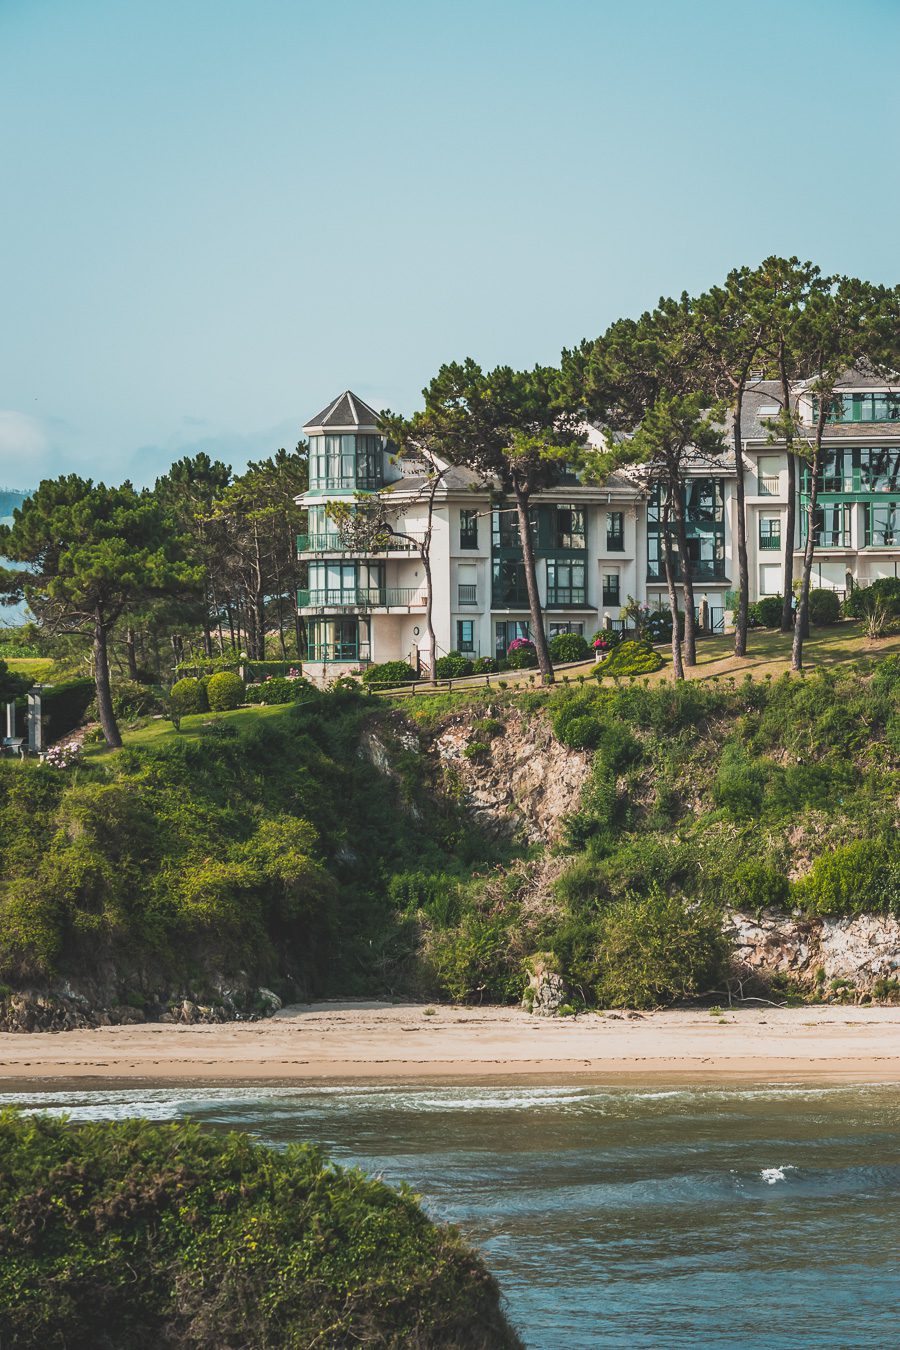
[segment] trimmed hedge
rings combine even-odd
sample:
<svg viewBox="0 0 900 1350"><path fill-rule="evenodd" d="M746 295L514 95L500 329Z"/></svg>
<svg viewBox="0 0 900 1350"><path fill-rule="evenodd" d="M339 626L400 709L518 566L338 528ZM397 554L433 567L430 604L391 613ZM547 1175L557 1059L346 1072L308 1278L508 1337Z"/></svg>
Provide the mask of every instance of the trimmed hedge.
<svg viewBox="0 0 900 1350"><path fill-rule="evenodd" d="M256 1144L243 1134L206 1132L192 1124L152 1125L142 1121L74 1125L45 1116L25 1117L8 1110L0 1114L0 1260L3 1268L0 1343L24 1350L91 1346L114 1350L156 1350L160 1346L213 1350L241 1346L346 1349L364 1344L394 1350L413 1345L422 1350L521 1350L521 1343L502 1315L497 1282L455 1229L430 1221L411 1194L332 1163L316 1147L292 1145L282 1151Z"/></svg>
<svg viewBox="0 0 900 1350"><path fill-rule="evenodd" d="M752 606L760 626L771 629L780 628L784 600L782 595L763 597Z"/></svg>
<svg viewBox="0 0 900 1350"><path fill-rule="evenodd" d="M551 658L558 662L571 662L580 661L588 658L590 651L587 641L580 633L560 633L551 638L549 642L549 650Z"/></svg>
<svg viewBox="0 0 900 1350"><path fill-rule="evenodd" d="M419 677L409 664L403 661L397 660L370 665L362 674L362 682L367 685L374 684L399 685L416 681Z"/></svg>
<svg viewBox="0 0 900 1350"><path fill-rule="evenodd" d="M245 700L245 691L244 684L240 676L236 673L223 671L210 677L206 689L210 711L229 711L238 708Z"/></svg>
<svg viewBox="0 0 900 1350"><path fill-rule="evenodd" d="M436 677L443 679L464 677L473 674L473 661L457 651L452 651L437 659L435 666Z"/></svg>

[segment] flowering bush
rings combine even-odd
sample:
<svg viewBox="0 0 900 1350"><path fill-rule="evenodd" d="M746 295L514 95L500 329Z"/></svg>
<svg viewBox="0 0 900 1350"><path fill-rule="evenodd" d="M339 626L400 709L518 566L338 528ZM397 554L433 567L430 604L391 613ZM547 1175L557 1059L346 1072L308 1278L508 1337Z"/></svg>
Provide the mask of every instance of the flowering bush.
<svg viewBox="0 0 900 1350"><path fill-rule="evenodd" d="M56 769L64 769L78 764L81 760L82 742L71 742L67 744L54 745L46 752L46 762Z"/></svg>
<svg viewBox="0 0 900 1350"><path fill-rule="evenodd" d="M534 644L530 639L522 638L515 638L509 645L507 649L507 661L510 669L516 669L529 668L537 665L536 650Z"/></svg>

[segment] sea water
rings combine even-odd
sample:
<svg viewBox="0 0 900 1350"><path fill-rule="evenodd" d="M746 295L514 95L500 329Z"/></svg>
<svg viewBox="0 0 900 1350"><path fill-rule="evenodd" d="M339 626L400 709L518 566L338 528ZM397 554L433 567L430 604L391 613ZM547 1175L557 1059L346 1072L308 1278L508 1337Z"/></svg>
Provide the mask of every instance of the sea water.
<svg viewBox="0 0 900 1350"><path fill-rule="evenodd" d="M433 1217L454 1221L480 1250L501 1284L509 1315L530 1350L581 1350L590 1347L667 1350L732 1347L736 1350L851 1350L900 1346L900 1087L693 1087L523 1086L204 1087L2 1094L27 1109L66 1111L73 1120L142 1116L156 1120L191 1118L215 1128L239 1128L270 1144L315 1140L336 1158L393 1182L409 1181Z"/></svg>

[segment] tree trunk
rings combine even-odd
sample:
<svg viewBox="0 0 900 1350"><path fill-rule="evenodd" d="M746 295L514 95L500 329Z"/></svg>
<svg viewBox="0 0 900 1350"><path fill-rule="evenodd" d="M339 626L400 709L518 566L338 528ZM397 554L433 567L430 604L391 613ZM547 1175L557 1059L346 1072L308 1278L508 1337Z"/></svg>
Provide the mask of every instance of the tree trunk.
<svg viewBox="0 0 900 1350"><path fill-rule="evenodd" d="M696 630L694 592L687 550L687 542L683 485L676 478L669 491L673 496L677 544L683 573L682 584L684 600L684 663L691 668L696 665Z"/></svg>
<svg viewBox="0 0 900 1350"><path fill-rule="evenodd" d="M793 556L795 540L796 518L796 457L793 452L793 432L791 423L791 430L786 429L786 441L788 476L788 501L786 527L784 543L783 594L783 605L781 621L781 631L786 634L792 631L794 619L793 604ZM780 366L783 402L785 414L790 414L790 384L785 363L783 345L780 352Z"/></svg>
<svg viewBox="0 0 900 1350"><path fill-rule="evenodd" d="M749 601L749 573L747 549L745 501L745 475L742 448L742 406L745 382L742 377L735 392L733 438L736 472L737 538L739 600L734 649L735 656L746 657Z"/></svg>
<svg viewBox="0 0 900 1350"><path fill-rule="evenodd" d="M533 632L533 639L543 684L554 684L555 677L543 625L543 614L538 590L533 542L531 535L528 508L528 495L518 488L514 488L516 499L518 521Z"/></svg>
<svg viewBox="0 0 900 1350"><path fill-rule="evenodd" d="M134 681L138 681L139 675L136 653L136 640L134 627L129 624L126 628L126 653L129 678Z"/></svg>
<svg viewBox="0 0 900 1350"><path fill-rule="evenodd" d="M825 411L820 412L815 446L810 467L810 490L807 508L807 533L804 553L801 586L793 636L791 670L797 673L802 673L803 640L809 635L809 597L812 567L815 548L815 514L817 506L822 450L822 439ZM827 401L822 399L823 409Z"/></svg>
<svg viewBox="0 0 900 1350"><path fill-rule="evenodd" d="M425 548L420 554L426 581L426 610L425 617L429 654L429 675L430 683L434 684L436 677L437 642L433 621L432 574L429 549Z"/></svg>
<svg viewBox="0 0 900 1350"><path fill-rule="evenodd" d="M102 612L99 608L95 613L93 649L95 683L100 723L107 746L113 749L122 747L121 736L113 712L107 648L107 632Z"/></svg>
<svg viewBox="0 0 900 1350"><path fill-rule="evenodd" d="M672 619L672 654L674 678L678 680L685 680L682 658L677 591L672 560L670 522L670 490L661 514L663 559Z"/></svg>

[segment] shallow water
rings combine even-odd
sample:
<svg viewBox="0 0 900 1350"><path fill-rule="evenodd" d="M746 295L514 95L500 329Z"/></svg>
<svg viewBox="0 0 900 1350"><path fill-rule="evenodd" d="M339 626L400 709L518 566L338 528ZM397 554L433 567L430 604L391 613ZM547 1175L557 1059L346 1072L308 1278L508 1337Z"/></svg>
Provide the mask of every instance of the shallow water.
<svg viewBox="0 0 900 1350"><path fill-rule="evenodd" d="M482 1250L506 1296L509 1313L530 1350L585 1350L589 1347L667 1350L731 1347L742 1350L859 1350L900 1345L900 1087L675 1087L517 1086L448 1087L180 1088L2 1094L30 1109L66 1110L74 1120L140 1115L159 1120L189 1117L215 1126L245 1129L265 1142L317 1141L341 1161L358 1164L392 1182L409 1181L434 1216L455 1221Z"/></svg>

